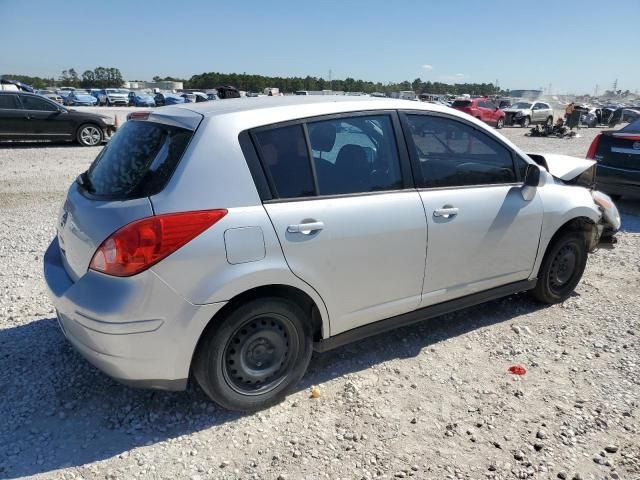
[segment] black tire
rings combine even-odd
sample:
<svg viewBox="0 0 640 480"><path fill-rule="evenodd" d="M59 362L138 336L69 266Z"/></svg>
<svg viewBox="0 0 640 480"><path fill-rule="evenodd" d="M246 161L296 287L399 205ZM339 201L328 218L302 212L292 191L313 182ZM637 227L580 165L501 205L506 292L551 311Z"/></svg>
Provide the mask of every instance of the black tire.
<svg viewBox="0 0 640 480"><path fill-rule="evenodd" d="M93 146L97 146L101 145L104 140L104 133L101 127L95 124L91 124L87 123L89 124L84 124L79 127L76 133L76 140L80 145L89 147Z"/></svg>
<svg viewBox="0 0 640 480"><path fill-rule="evenodd" d="M533 296L542 303L553 304L565 301L571 294L579 282L585 269L588 253L584 237L578 233L569 231L559 235L547 249L539 271L536 287L532 291Z"/></svg>
<svg viewBox="0 0 640 480"><path fill-rule="evenodd" d="M526 116L520 122L521 127L526 128L530 125L530 117Z"/></svg>
<svg viewBox="0 0 640 480"><path fill-rule="evenodd" d="M504 118L499 118L497 121L496 125L496 129L502 129L504 126Z"/></svg>
<svg viewBox="0 0 640 480"><path fill-rule="evenodd" d="M215 321L216 325L208 329L199 343L194 357L193 372L198 383L210 398L227 409L247 412L259 410L280 402L295 386L305 373L312 354L312 333L309 319L298 305L285 299L271 297L254 300L241 305Z"/></svg>

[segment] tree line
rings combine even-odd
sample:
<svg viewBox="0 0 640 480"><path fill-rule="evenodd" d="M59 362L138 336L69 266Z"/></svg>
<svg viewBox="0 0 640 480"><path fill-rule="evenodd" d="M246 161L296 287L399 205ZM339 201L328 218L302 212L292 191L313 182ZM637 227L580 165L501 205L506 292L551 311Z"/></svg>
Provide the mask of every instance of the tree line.
<svg viewBox="0 0 640 480"><path fill-rule="evenodd" d="M328 80L321 77L286 77L231 73L210 72L194 75L188 79L154 76L153 81L167 80L183 82L186 89L210 89L227 84L246 91L261 92L266 88L275 87L287 93L303 90L316 91L329 89L336 91L371 93L377 92L388 94L394 91L411 90L417 93L448 94L457 95L465 93L480 95L488 95L500 93L499 89L491 83L461 83L451 84L427 81L417 78L411 82L387 83L375 82L351 78ZM94 88L121 87L124 81L119 68L107 67L97 67L92 70L86 70L80 76L74 68L64 69L58 79L4 73L3 78L16 80L30 85L38 89L47 87L68 86L79 88Z"/></svg>
<svg viewBox="0 0 640 480"><path fill-rule="evenodd" d="M388 94L394 91L405 90L412 90L417 93L450 94L455 95L465 93L481 95L489 95L499 93L499 89L491 83L468 83L450 84L439 82L424 81L418 78L411 82L388 83L374 82L348 77L344 79L335 79L330 81L321 77L276 77L247 74L209 72L196 75L187 80L182 78L185 88L196 89L214 88L221 85L232 85L240 90L260 92L269 87L276 87L285 92L293 92L301 90L315 91L328 89L338 91L371 93L378 92ZM163 80L180 80L168 77Z"/></svg>
<svg viewBox="0 0 640 480"><path fill-rule="evenodd" d="M50 77L49 78L16 74L2 74L2 78L21 82L32 86L37 89L42 89L48 87L56 87L67 86L79 88L96 88L119 87L125 82L119 69L111 67L97 67L92 70L86 70L80 76L74 68L64 69L58 78Z"/></svg>

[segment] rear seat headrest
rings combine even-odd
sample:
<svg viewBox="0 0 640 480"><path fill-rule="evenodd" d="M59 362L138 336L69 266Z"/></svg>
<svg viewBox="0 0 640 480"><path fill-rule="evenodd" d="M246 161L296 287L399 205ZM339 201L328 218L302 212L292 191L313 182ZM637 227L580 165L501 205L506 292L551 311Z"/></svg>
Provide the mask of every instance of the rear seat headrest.
<svg viewBox="0 0 640 480"><path fill-rule="evenodd" d="M308 125L309 136L312 149L324 152L328 152L332 150L334 146L336 138L336 128L333 122L323 122L320 123Z"/></svg>

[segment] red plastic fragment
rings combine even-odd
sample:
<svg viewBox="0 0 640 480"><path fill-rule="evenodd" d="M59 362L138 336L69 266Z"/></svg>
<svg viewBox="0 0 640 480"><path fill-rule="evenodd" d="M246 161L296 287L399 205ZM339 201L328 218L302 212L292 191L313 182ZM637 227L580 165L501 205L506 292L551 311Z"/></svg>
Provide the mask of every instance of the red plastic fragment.
<svg viewBox="0 0 640 480"><path fill-rule="evenodd" d="M523 375L526 373L526 369L523 367L518 365L514 365L514 366L509 367L508 371L513 374L518 375Z"/></svg>

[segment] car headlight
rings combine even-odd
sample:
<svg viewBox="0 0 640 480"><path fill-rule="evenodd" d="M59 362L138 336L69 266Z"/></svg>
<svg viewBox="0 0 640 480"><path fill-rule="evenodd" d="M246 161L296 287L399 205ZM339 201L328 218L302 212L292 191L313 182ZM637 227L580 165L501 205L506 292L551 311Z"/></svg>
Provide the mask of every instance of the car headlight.
<svg viewBox="0 0 640 480"><path fill-rule="evenodd" d="M610 197L602 192L594 190L592 193L592 197L595 203L599 206L602 211L605 222L615 231L618 231L621 225L621 220L619 211Z"/></svg>

